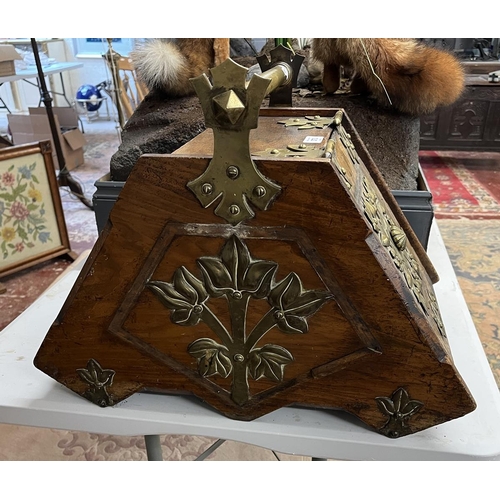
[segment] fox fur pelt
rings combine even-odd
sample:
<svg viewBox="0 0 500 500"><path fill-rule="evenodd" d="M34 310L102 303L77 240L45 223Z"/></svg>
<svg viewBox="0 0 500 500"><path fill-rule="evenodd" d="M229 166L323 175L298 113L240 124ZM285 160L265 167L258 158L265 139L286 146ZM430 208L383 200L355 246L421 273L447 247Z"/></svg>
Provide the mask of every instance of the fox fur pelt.
<svg viewBox="0 0 500 500"><path fill-rule="evenodd" d="M392 38L314 38L312 42L312 57L323 64L323 86L326 93L334 93L340 86L340 66L353 70L355 75L350 90L355 93L369 91L381 105L391 105L401 112L413 115L421 115L433 112L437 107L449 105L456 101L464 90L464 73L461 63L453 54L427 46L414 39Z"/></svg>
<svg viewBox="0 0 500 500"><path fill-rule="evenodd" d="M194 90L189 79L207 73L209 69L220 64L229 57L230 49L229 38L179 38L175 39L150 39L130 53L138 78L146 85L149 90L160 90L172 96L184 96L194 94Z"/></svg>

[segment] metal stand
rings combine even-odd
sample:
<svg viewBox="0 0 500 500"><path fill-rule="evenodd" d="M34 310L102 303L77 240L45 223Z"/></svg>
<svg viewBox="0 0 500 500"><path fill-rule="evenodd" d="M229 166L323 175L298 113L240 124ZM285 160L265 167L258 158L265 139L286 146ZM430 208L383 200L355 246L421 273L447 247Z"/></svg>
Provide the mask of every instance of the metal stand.
<svg viewBox="0 0 500 500"><path fill-rule="evenodd" d="M81 104L83 108L83 112L86 118L88 123L90 123L92 118L100 118L99 109L95 111L91 111L88 109L88 105L94 105L98 103L102 103L104 101L106 108L107 119L109 122L111 118L110 116L108 102L107 97L102 97L94 100L88 99L76 99L76 103Z"/></svg>
<svg viewBox="0 0 500 500"><path fill-rule="evenodd" d="M226 441L222 439L219 439L213 444L204 452L195 459L195 461L202 461L210 455Z"/></svg>
<svg viewBox="0 0 500 500"><path fill-rule="evenodd" d="M163 461L163 458L161 446L160 436L156 435L145 435L145 442L148 461ZM225 442L225 440L219 439L213 444L204 452L195 459L195 461L202 461L210 455Z"/></svg>
<svg viewBox="0 0 500 500"><path fill-rule="evenodd" d="M0 109L6 109L8 113L12 113L11 112L6 103L0 95ZM2 83L0 83L0 88L2 85Z"/></svg>
<svg viewBox="0 0 500 500"><path fill-rule="evenodd" d="M148 461L163 461L163 458L161 446L160 436L156 435L146 435L145 438L146 449ZM227 441L223 439L219 439L214 443L210 447L197 457L194 461L203 461L207 458L221 446ZM326 459L313 457L310 459L313 461L326 461ZM281 461L279 457L275 451L271 450L273 454L278 461Z"/></svg>
<svg viewBox="0 0 500 500"><path fill-rule="evenodd" d="M40 102L43 101L46 109L54 145L59 165L59 169L58 182L59 186L67 186L88 208L93 209L93 204L85 197L82 189L79 183L75 180L67 169L57 129L52 108L52 98L47 88L43 71L40 60L36 39L32 38L31 43L39 76L38 80L40 85L40 93L41 97Z"/></svg>
<svg viewBox="0 0 500 500"><path fill-rule="evenodd" d="M114 102L117 112L119 125L122 132L126 122L126 118L124 112L121 94L122 94L122 88L120 84L120 77L118 67L118 62L121 56L112 48L112 39L107 37L108 46L108 50L105 55L102 55L109 65L111 72L112 80L113 84L112 89L105 89L112 98Z"/></svg>

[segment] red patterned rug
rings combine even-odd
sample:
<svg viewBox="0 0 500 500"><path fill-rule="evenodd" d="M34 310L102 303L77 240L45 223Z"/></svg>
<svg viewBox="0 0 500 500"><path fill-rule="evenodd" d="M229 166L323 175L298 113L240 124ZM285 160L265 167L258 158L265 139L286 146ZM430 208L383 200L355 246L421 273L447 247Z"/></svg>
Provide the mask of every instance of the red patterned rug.
<svg viewBox="0 0 500 500"><path fill-rule="evenodd" d="M500 153L468 152L421 151L419 155L420 163L432 194L432 202L437 219L457 219L461 218L472 219L500 219Z"/></svg>
<svg viewBox="0 0 500 500"><path fill-rule="evenodd" d="M432 195L432 202L436 219L460 285L494 375L500 388L500 324L498 312L500 307L500 153L491 152L421 151L419 157L422 168Z"/></svg>

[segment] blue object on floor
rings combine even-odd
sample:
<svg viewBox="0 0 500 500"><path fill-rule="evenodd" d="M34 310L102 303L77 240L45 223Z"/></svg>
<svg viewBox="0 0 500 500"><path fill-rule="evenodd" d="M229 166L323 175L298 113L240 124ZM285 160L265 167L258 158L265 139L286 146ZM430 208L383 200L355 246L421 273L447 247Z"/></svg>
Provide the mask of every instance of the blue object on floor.
<svg viewBox="0 0 500 500"><path fill-rule="evenodd" d="M102 103L102 97L101 93L97 87L93 85L88 84L84 84L78 88L76 96L77 101L84 100L88 102L80 102L80 105L85 108L86 107L87 111L93 112L98 110Z"/></svg>

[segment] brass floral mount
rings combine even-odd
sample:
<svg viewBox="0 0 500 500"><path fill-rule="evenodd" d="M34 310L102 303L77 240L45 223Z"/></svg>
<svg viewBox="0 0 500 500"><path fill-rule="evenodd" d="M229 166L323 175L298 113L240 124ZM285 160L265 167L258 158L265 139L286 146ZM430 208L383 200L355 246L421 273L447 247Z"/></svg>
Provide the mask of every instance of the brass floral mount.
<svg viewBox="0 0 500 500"><path fill-rule="evenodd" d="M109 394L107 388L112 385L115 374L115 370L103 369L95 359L91 358L88 362L85 368L78 369L76 370L81 379L90 386L83 396L85 397L95 404L102 407L113 405L112 397Z"/></svg>
<svg viewBox="0 0 500 500"><path fill-rule="evenodd" d="M313 146L307 145L302 143L300 144L291 144L286 146L286 148L268 148L263 151L252 153L255 156L286 157L287 158L293 157L310 158L321 158L325 156L325 148L320 148Z"/></svg>
<svg viewBox="0 0 500 500"><path fill-rule="evenodd" d="M403 388L399 388L389 397L375 397L379 409L383 414L389 417L386 424L379 430L388 437L397 438L410 433L410 430L407 425L407 421L424 406L422 402L410 399L408 392Z"/></svg>
<svg viewBox="0 0 500 500"><path fill-rule="evenodd" d="M302 118L290 118L286 120L281 120L276 123L281 124L287 127L297 127L298 130L323 129L332 124L334 119L331 117L322 117L318 115L313 116L306 116Z"/></svg>
<svg viewBox="0 0 500 500"><path fill-rule="evenodd" d="M219 376L226 378L232 374L231 398L236 404L243 405L251 399L248 377L255 379L266 378L278 383L283 381L285 366L294 361L293 355L284 347L273 344L257 345L267 332L276 327L285 334L305 334L308 330L307 318L317 312L325 302L333 297L327 290L304 290L299 276L293 272L276 284L275 279L278 264L273 261L254 259L243 241L233 234L223 246L219 257L202 257L196 260L202 274L200 280L183 266L175 271L171 282L149 280L146 285L171 312L171 322L183 326L194 326L203 321L219 339L201 338L186 346L190 355L197 359L199 374L203 377ZM265 299L271 307L247 335L247 310L251 299L258 300ZM208 306L211 298L225 297L229 310L231 329L227 329Z"/></svg>
<svg viewBox="0 0 500 500"><path fill-rule="evenodd" d="M352 141L351 135L347 132L345 128L343 127L342 122L344 115L343 111L338 111L334 117L333 122L336 127L341 142L345 148L351 160L354 165L360 164L360 160L358 154Z"/></svg>

